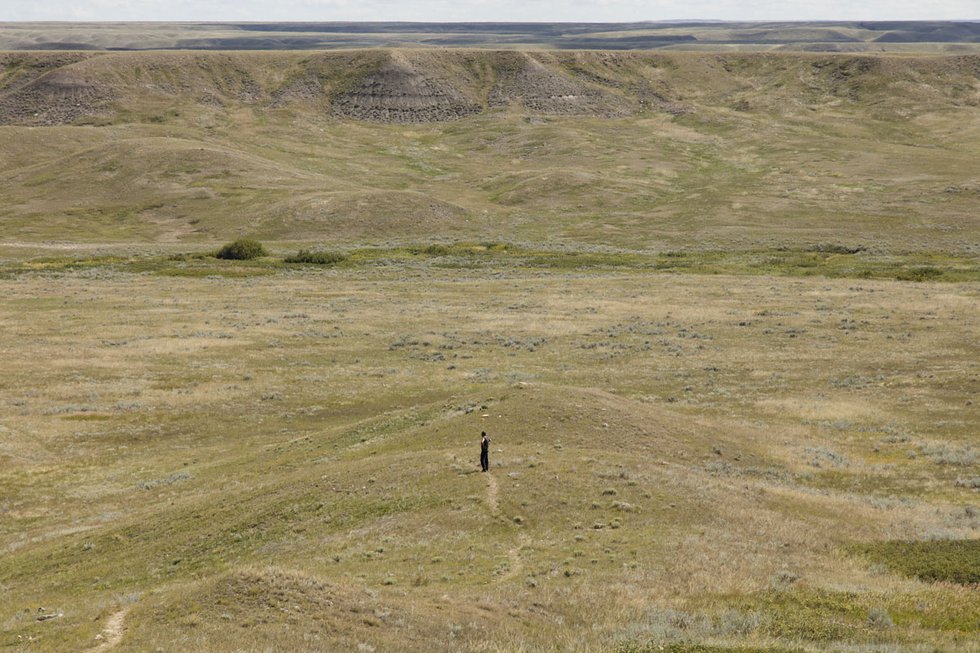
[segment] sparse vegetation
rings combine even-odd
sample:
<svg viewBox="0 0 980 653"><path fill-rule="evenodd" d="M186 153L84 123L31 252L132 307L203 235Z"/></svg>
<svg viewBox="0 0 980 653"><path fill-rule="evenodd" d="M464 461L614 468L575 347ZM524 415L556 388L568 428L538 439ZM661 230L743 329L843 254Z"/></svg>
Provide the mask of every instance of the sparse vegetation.
<svg viewBox="0 0 980 653"><path fill-rule="evenodd" d="M568 250L552 251L500 243L481 244L460 243L382 248L361 248L346 252L318 250L302 250L283 259L286 264L303 263L325 265L345 264L352 267L401 263L410 258L426 262L434 268L482 268L502 270L552 269L563 270L600 270L619 269L656 272L665 274L734 275L845 278L868 280L879 279L896 279L917 257L895 257L886 261L854 259L829 265L800 263L784 259L784 252L775 250L765 266L757 265L762 252L742 252L726 254L697 252L673 252L659 256L634 252L601 252ZM0 275L14 275L41 271L54 272L85 268L98 268L153 272L169 276L220 276L267 275L276 273L275 266L265 265L245 269L210 265L205 254L178 253L162 257L144 256L42 257L0 268ZM980 262L964 257L948 257L946 271L927 280L948 283L980 280ZM848 378L831 381L835 386L867 384L869 379ZM857 327L845 321L841 328L849 330ZM969 459L970 451L964 450L962 454Z"/></svg>
<svg viewBox="0 0 980 653"><path fill-rule="evenodd" d="M357 651L770 653L881 650L974 653L978 621L976 349L978 326L976 62L974 57L470 51L429 50L316 53L8 53L0 56L0 146L4 154L0 302L0 644L41 653L78 650ZM246 232L272 250L248 261L214 258L223 234ZM478 473L478 433L492 436L491 473Z"/></svg>

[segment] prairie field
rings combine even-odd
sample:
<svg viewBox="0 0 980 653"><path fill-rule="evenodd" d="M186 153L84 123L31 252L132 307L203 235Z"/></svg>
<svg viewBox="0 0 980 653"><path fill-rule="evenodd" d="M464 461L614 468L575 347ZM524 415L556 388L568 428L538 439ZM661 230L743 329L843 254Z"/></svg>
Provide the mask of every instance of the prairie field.
<svg viewBox="0 0 980 653"><path fill-rule="evenodd" d="M15 651L404 651L640 653L976 652L980 627L980 219L980 65L976 57L371 50L340 53L9 53L0 64L0 354L0 649ZM220 260L217 247L242 236L260 239L268 251L253 260ZM478 469L480 432L492 437L490 472Z"/></svg>

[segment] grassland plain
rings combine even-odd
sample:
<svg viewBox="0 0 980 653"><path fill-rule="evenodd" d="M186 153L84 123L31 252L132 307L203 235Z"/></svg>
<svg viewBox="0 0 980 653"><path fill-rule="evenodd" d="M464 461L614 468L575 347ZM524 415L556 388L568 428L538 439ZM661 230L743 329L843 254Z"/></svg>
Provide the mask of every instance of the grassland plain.
<svg viewBox="0 0 980 653"><path fill-rule="evenodd" d="M115 628L118 650L580 650L872 650L976 650L977 587L951 582L977 565L977 339L977 284L675 273L639 268L492 266L446 268L435 256L328 268L304 265L268 267L210 259L215 275L180 277L106 264L64 269L19 269L3 278L2 482L2 645L17 650L79 650L104 644ZM957 539L962 548L939 580L907 573L882 542ZM490 477L475 471L479 430L494 436ZM236 277L220 274L230 264L257 272Z"/></svg>
<svg viewBox="0 0 980 653"><path fill-rule="evenodd" d="M371 52L334 53L10 54L1 81L3 163L0 256L0 648L22 651L568 651L597 652L976 651L978 625L980 372L977 60L970 57L843 57L808 55ZM207 254L240 235L261 237L270 255L251 261L222 261ZM492 435L491 474L477 472L479 431Z"/></svg>

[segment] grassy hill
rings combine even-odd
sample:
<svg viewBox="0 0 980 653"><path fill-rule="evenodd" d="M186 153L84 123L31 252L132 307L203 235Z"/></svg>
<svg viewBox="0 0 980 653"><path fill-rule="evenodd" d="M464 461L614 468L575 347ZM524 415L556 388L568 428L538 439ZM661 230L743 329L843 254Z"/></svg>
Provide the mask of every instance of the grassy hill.
<svg viewBox="0 0 980 653"><path fill-rule="evenodd" d="M971 251L977 240L975 210L980 172L974 153L979 142L977 58L831 55L447 52L405 50L332 53L252 53L6 54L0 79L0 135L7 162L0 219L8 241L67 240L82 242L216 242L244 233L275 240L403 242L423 232L459 238L556 242L647 249L692 248L746 249L826 242L891 251L931 249Z"/></svg>

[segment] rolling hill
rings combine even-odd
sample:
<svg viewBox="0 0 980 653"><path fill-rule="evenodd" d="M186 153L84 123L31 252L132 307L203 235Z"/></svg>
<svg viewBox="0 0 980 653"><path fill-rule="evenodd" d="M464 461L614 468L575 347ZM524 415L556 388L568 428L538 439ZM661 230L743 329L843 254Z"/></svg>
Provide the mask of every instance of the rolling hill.
<svg viewBox="0 0 980 653"><path fill-rule="evenodd" d="M68 224L74 241L208 242L246 233L268 239L393 242L419 238L419 225L437 225L458 237L560 242L648 249L678 246L745 249L815 239L889 250L970 249L976 242L977 161L980 58L852 55L371 50L334 53L7 53L0 63L0 135L6 158L0 221L9 240L32 242L64 238Z"/></svg>

